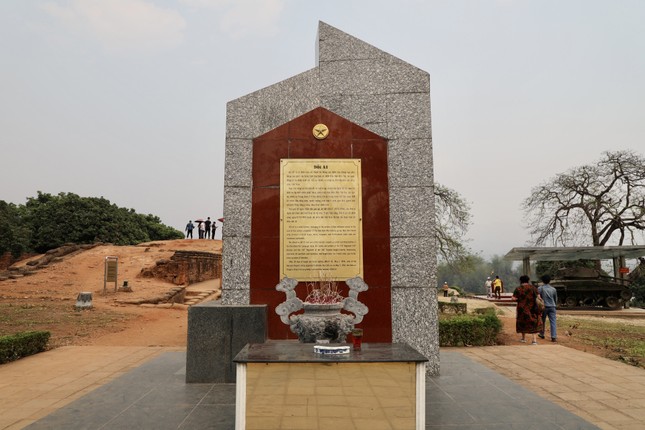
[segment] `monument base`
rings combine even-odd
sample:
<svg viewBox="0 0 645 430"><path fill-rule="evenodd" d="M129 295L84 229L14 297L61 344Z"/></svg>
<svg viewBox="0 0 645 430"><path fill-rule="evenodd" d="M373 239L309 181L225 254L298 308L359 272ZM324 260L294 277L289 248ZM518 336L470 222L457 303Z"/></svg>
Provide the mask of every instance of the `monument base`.
<svg viewBox="0 0 645 430"><path fill-rule="evenodd" d="M235 366L232 360L244 347L248 343L261 343L267 340L267 305L222 305L215 300L190 307L188 311L188 330L186 368L186 383L230 383L235 382L236 378Z"/></svg>
<svg viewBox="0 0 645 430"><path fill-rule="evenodd" d="M406 429L425 429L425 367L427 359L406 344L377 343L363 343L361 349L347 354L315 354L314 345L290 341L270 341L263 344L248 344L234 359L237 369L236 398L236 429L285 428L307 428L307 423L317 422L318 428L371 428L370 424L388 422L389 428Z"/></svg>

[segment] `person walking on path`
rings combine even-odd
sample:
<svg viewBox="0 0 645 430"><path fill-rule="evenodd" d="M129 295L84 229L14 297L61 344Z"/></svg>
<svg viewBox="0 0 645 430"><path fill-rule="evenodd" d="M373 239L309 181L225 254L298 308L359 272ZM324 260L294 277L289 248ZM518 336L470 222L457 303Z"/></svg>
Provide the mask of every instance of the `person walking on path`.
<svg viewBox="0 0 645 430"><path fill-rule="evenodd" d="M551 279L549 275L544 275L541 279L543 284L537 289L545 304L545 308L542 314L542 329L538 335L541 339L545 339L545 328L546 318L549 317L550 327L551 342L557 342L556 310L557 302L557 290L552 286L550 284Z"/></svg>
<svg viewBox="0 0 645 430"><path fill-rule="evenodd" d="M498 277L500 276L496 276L492 283L493 289L493 294L495 298L500 299L501 299L501 294L503 290L503 281Z"/></svg>
<svg viewBox="0 0 645 430"><path fill-rule="evenodd" d="M489 276L485 282L485 286L487 294L487 298L491 298L492 296L492 282Z"/></svg>
<svg viewBox="0 0 645 430"><path fill-rule="evenodd" d="M186 235L186 239L191 238L192 240L193 236L193 233L194 225L192 222L192 220L189 220L188 224L187 224L185 229Z"/></svg>
<svg viewBox="0 0 645 430"><path fill-rule="evenodd" d="M205 234L204 238L206 239L210 239L211 231L211 221L209 216L206 221L204 223L205 230Z"/></svg>
<svg viewBox="0 0 645 430"><path fill-rule="evenodd" d="M537 333L542 332L542 319L541 314L538 310L537 303L538 289L530 283L530 278L526 275L522 275L519 279L521 285L514 290L513 297L517 300L516 317L516 332L521 334L520 342L526 343L526 333L532 334L532 345L537 345Z"/></svg>
<svg viewBox="0 0 645 430"><path fill-rule="evenodd" d="M444 297L448 297L449 287L447 282L444 282L443 287L442 285L443 295Z"/></svg>

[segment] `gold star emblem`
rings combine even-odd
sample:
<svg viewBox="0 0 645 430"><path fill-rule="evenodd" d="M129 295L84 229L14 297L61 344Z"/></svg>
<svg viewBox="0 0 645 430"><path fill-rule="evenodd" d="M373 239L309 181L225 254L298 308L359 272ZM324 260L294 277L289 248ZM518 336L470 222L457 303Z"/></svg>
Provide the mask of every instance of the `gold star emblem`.
<svg viewBox="0 0 645 430"><path fill-rule="evenodd" d="M323 140L324 139L328 136L329 132L329 131L328 127L324 124L316 124L313 128L312 132L314 137L319 140Z"/></svg>

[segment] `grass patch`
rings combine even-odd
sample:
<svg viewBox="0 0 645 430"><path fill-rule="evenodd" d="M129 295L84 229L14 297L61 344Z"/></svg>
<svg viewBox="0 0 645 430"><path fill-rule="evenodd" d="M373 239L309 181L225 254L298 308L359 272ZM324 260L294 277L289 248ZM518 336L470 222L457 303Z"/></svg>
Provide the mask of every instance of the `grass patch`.
<svg viewBox="0 0 645 430"><path fill-rule="evenodd" d="M92 333L105 333L117 331L129 320L136 316L130 316L104 309L76 310L73 301L47 301L41 302L30 299L13 300L9 302L0 302L0 336L15 334L22 331L51 331L51 338L49 342L50 348L72 344L82 338L86 338Z"/></svg>
<svg viewBox="0 0 645 430"><path fill-rule="evenodd" d="M575 336L578 341L586 345L604 350L607 357L645 368L645 326L638 325L615 321L605 320L598 318L578 318L566 316L558 316L558 330L560 335Z"/></svg>

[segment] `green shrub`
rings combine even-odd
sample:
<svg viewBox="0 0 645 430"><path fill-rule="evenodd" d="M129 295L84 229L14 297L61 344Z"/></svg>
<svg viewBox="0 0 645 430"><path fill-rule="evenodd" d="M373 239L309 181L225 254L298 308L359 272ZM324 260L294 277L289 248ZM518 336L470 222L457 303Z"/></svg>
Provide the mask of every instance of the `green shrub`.
<svg viewBox="0 0 645 430"><path fill-rule="evenodd" d="M134 209L119 207L103 197L81 197L75 194L62 192L57 195L39 192L37 197L29 197L25 205L13 205L0 200L0 255L9 250L16 257L22 254L32 252L43 253L68 243L89 244L102 242L117 245L134 245L144 242L163 240L182 239L184 232L162 224L160 218L151 214L145 215L136 213Z"/></svg>
<svg viewBox="0 0 645 430"><path fill-rule="evenodd" d="M497 315L501 314L505 313L504 312L493 307L485 307L483 308L478 308L473 310L473 313L480 315L484 315L488 313L492 313Z"/></svg>
<svg viewBox="0 0 645 430"><path fill-rule="evenodd" d="M6 363L14 360L41 352L45 350L48 341L50 337L50 332L44 331L32 331L15 334L15 335L0 336L0 364Z"/></svg>
<svg viewBox="0 0 645 430"><path fill-rule="evenodd" d="M443 317L439 319L439 338L440 346L446 347L453 346L475 346L494 345L498 335L502 329L502 323L493 310L481 315L459 315L448 317Z"/></svg>

